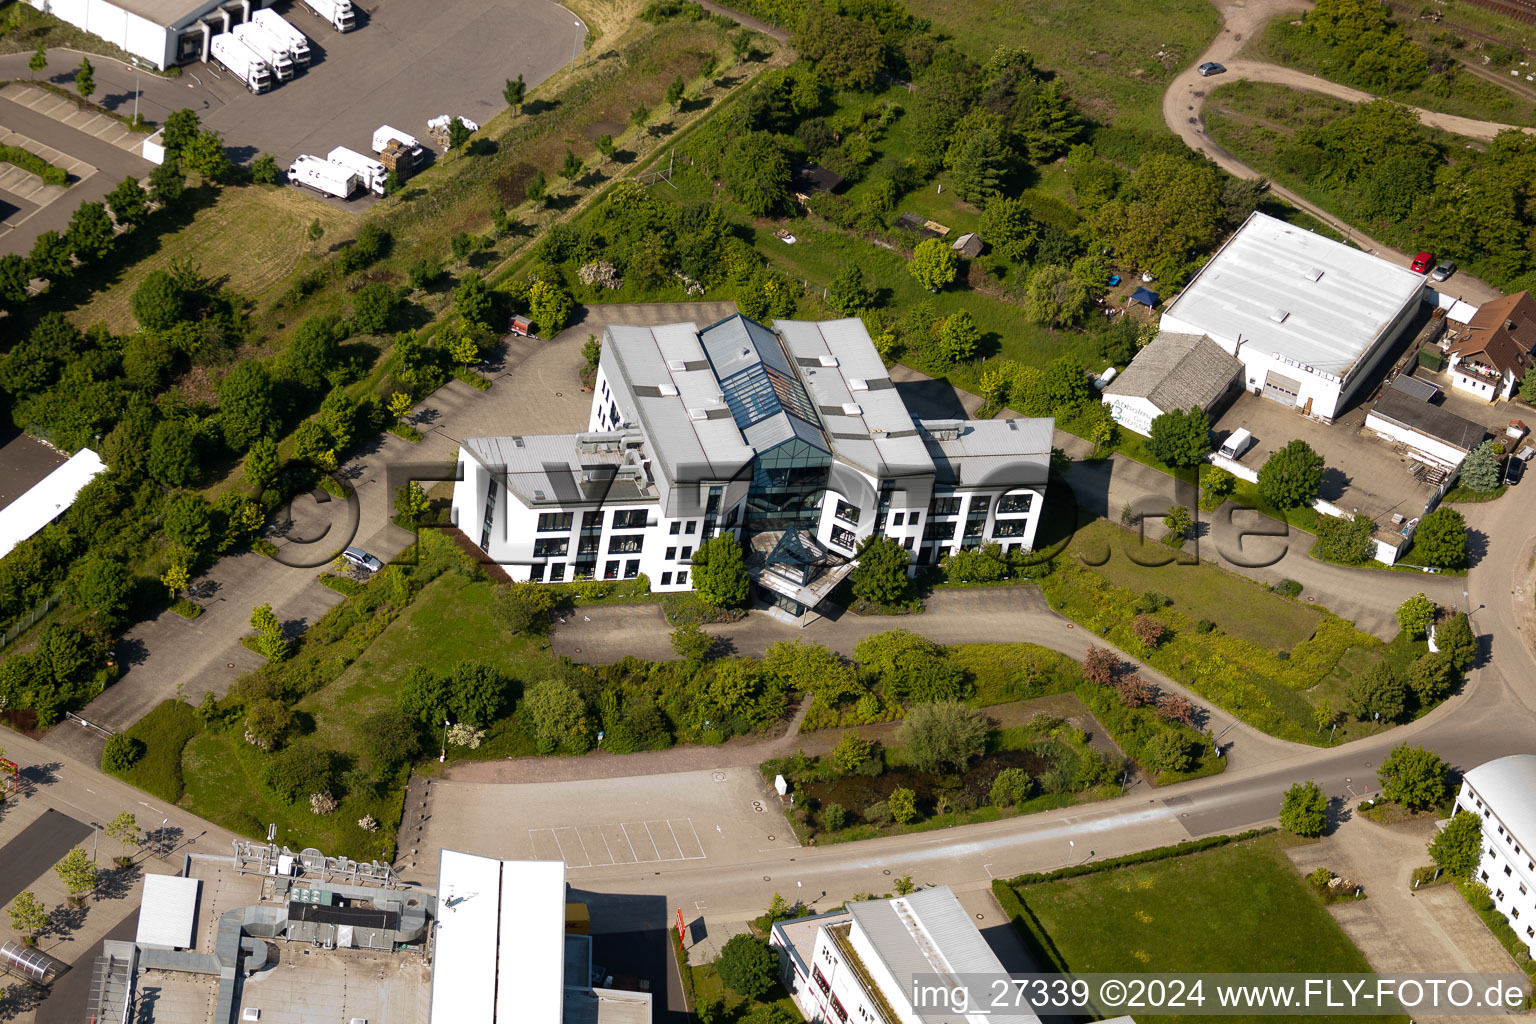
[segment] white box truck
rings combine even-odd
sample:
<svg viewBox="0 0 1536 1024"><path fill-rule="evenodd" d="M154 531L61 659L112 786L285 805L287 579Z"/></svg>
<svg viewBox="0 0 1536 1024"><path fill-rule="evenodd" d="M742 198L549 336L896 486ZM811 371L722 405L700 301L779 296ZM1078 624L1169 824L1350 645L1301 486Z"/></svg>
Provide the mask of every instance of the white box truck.
<svg viewBox="0 0 1536 1024"><path fill-rule="evenodd" d="M229 32L213 36L210 46L210 55L214 61L242 82L254 93L258 94L269 90L273 84L271 71L265 63L241 41Z"/></svg>
<svg viewBox="0 0 1536 1024"><path fill-rule="evenodd" d="M387 173L385 166L378 161L344 147L337 147L330 152L327 158L330 162L358 175L363 187L381 196L385 194L385 184Z"/></svg>
<svg viewBox="0 0 1536 1024"><path fill-rule="evenodd" d="M296 186L303 185L325 194L348 200L361 186L359 176L351 170L316 156L301 155L295 159L288 172L289 181Z"/></svg>
<svg viewBox="0 0 1536 1024"><path fill-rule="evenodd" d="M234 26L230 33L272 69L276 82L282 83L293 78L296 70L295 65L286 48L274 37L256 24L248 23Z"/></svg>
<svg viewBox="0 0 1536 1024"><path fill-rule="evenodd" d="M382 153L391 140L398 141L411 152L413 159L419 163L424 154L420 143L414 136L389 126L385 125L377 129L373 136L372 144L374 153Z"/></svg>
<svg viewBox="0 0 1536 1024"><path fill-rule="evenodd" d="M339 32L347 32L355 28L355 14L350 0L301 0L302 4L315 14L328 22Z"/></svg>
<svg viewBox="0 0 1536 1024"><path fill-rule="evenodd" d="M297 68L304 68L310 64L312 55L308 39L302 32L273 10L267 9L259 9L252 12L251 21L283 44Z"/></svg>

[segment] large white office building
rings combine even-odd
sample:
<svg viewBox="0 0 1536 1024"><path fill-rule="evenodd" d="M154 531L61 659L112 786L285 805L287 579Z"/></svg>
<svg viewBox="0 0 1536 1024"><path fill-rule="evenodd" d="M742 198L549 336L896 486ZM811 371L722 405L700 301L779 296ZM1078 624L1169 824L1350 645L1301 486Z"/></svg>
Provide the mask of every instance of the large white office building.
<svg viewBox="0 0 1536 1024"><path fill-rule="evenodd" d="M1511 755L1490 761L1465 772L1455 808L1477 814L1482 820L1482 858L1473 878L1487 887L1495 905L1518 936L1536 957L1536 755Z"/></svg>
<svg viewBox="0 0 1536 1024"><path fill-rule="evenodd" d="M778 323L771 329L739 315L702 328L690 322L656 327L612 326L605 331L587 434L469 438L462 443L453 502L456 525L517 581L564 582L579 577L622 581L644 575L656 591L689 591L693 555L704 541L725 531L744 539L759 597L797 618L811 611L847 573L860 542L874 534L891 537L908 549L915 564L936 564L945 554L995 541L1007 549L1032 548L1045 499L1053 420L921 420L913 418L859 319Z"/></svg>
<svg viewBox="0 0 1536 1024"><path fill-rule="evenodd" d="M1246 390L1330 423L1353 396L1373 382L1387 355L1415 314L1425 293L1423 274L1255 211L1162 313L1160 329L1174 334L1206 336L1244 365L1241 379Z"/></svg>

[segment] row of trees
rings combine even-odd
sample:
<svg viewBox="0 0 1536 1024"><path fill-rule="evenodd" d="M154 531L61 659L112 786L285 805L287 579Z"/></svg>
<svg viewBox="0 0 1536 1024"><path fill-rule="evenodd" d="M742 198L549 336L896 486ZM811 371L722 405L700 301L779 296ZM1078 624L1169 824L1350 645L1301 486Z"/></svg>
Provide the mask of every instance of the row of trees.
<svg viewBox="0 0 1536 1024"><path fill-rule="evenodd" d="M1392 749L1376 772L1381 798L1397 804L1410 811L1419 811L1436 807L1448 798L1448 767L1436 754L1425 748L1400 744ZM1328 829L1331 817L1330 798L1316 781L1294 783L1283 795L1279 818L1281 827L1294 834L1306 837L1320 836ZM1455 836L1447 844L1438 839L1430 845L1432 854L1439 845L1457 857L1463 856L1461 837Z"/></svg>

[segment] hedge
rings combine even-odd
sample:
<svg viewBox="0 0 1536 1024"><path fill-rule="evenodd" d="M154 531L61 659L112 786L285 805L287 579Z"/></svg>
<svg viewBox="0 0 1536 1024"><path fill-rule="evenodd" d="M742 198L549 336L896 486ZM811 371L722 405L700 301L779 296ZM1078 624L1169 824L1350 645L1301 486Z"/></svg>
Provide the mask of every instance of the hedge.
<svg viewBox="0 0 1536 1024"><path fill-rule="evenodd" d="M1278 831L1273 826L1246 831L1236 835L1219 835L1184 842L1170 846L1155 848L1114 858L1065 867L1044 873L1029 873L1006 880L1009 886L1020 887L1048 882L1194 854L1233 843L1253 839Z"/></svg>
<svg viewBox="0 0 1536 1024"><path fill-rule="evenodd" d="M1497 909L1486 887L1470 880L1455 879L1456 887L1495 937L1528 976L1536 976L1536 962L1532 959L1528 946L1516 933L1502 914Z"/></svg>
<svg viewBox="0 0 1536 1024"><path fill-rule="evenodd" d="M33 153L21 147L9 145L0 145L0 161L9 162L41 178L47 185L67 185L68 173L62 168L49 163Z"/></svg>
<svg viewBox="0 0 1536 1024"><path fill-rule="evenodd" d="M992 891L1002 911L1010 918L1018 935L1035 963L1042 969L1064 974L1070 973L1065 961L1044 929L1016 892L1004 880L996 879L992 883Z"/></svg>

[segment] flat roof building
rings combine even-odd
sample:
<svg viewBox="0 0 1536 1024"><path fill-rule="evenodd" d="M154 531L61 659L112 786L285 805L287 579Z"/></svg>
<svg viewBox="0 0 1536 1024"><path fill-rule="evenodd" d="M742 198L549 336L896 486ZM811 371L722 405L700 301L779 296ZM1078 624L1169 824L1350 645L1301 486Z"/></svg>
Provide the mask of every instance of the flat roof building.
<svg viewBox="0 0 1536 1024"><path fill-rule="evenodd" d="M1456 810L1473 813L1482 820L1482 853L1473 879L1487 887L1495 906L1528 949L1536 957L1536 755L1526 754L1502 757L1482 764L1466 772L1456 799Z"/></svg>
<svg viewBox="0 0 1536 1024"><path fill-rule="evenodd" d="M29 538L67 511L80 491L107 467L96 453L89 449L83 449L0 511L0 557L4 557L17 545Z"/></svg>
<svg viewBox="0 0 1536 1024"><path fill-rule="evenodd" d="M1412 318L1424 295L1424 277L1404 267L1255 211L1162 313L1163 331L1207 336L1244 365L1246 389L1330 423L1371 375Z"/></svg>
<svg viewBox="0 0 1536 1024"><path fill-rule="evenodd" d="M657 591L690 591L693 555L704 542L725 532L745 540L755 555L748 563L764 602L801 622L851 568L860 542L875 534L893 538L920 564L933 564L954 551L996 541L1006 549L1032 548L1049 472L1053 420L919 421L913 417L860 320L780 321L770 328L738 314L702 328L690 322L654 327L611 326L605 331L587 434L468 438L461 446L453 503L456 524L516 580L634 579L644 575Z"/></svg>
<svg viewBox="0 0 1536 1024"><path fill-rule="evenodd" d="M228 31L235 25L247 21L252 10L268 6L271 0L24 0L32 6L107 41L162 70L177 64L206 59L210 37Z"/></svg>

